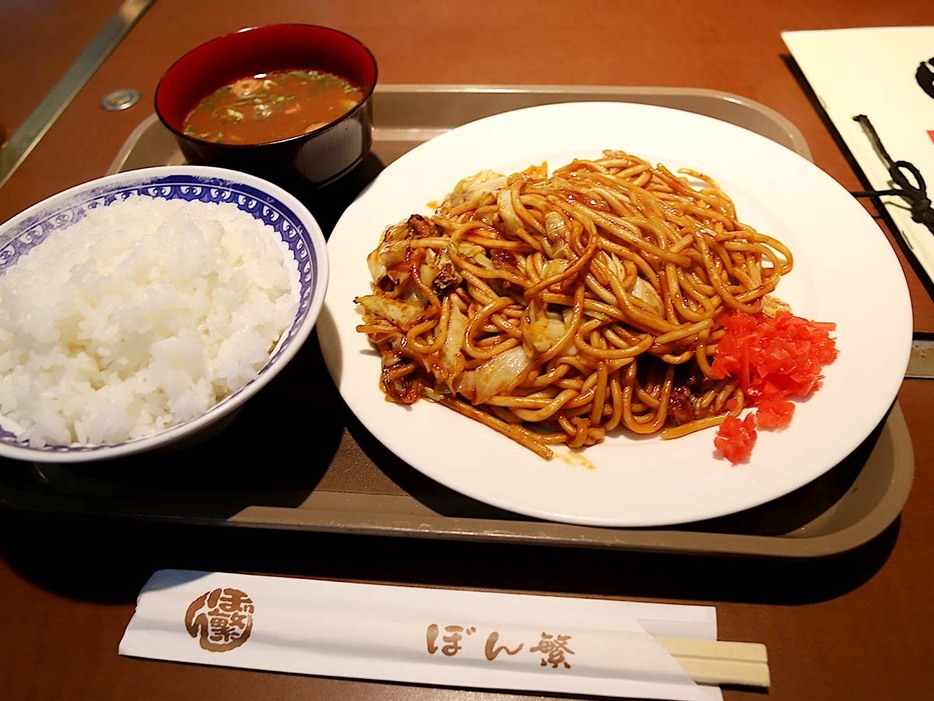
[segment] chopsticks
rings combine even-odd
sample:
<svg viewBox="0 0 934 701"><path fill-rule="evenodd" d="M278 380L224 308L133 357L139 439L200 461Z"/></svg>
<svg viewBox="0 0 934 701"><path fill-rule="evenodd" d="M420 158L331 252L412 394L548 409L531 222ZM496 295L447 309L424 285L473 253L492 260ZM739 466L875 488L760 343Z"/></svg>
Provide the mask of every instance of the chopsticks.
<svg viewBox="0 0 934 701"><path fill-rule="evenodd" d="M660 638L655 638L696 682L711 684L727 684L769 688L770 678L766 645L759 643L673 638Z"/></svg>

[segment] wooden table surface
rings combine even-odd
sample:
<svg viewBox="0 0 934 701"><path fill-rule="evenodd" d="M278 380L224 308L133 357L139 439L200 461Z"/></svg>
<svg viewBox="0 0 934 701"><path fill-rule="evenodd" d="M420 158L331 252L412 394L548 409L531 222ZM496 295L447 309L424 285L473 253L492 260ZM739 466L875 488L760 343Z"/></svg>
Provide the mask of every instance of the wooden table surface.
<svg viewBox="0 0 934 701"><path fill-rule="evenodd" d="M725 689L727 700L769 698L775 701L917 699L930 687L927 672L934 657L931 539L934 535L933 382L906 379L898 396L915 454L915 483L901 516L883 534L858 549L825 560L779 560L562 549L195 526L25 512L16 508L0 509L0 698L21 701L36 699L170 701L177 699L498 699L529 699L541 696L274 674L126 658L117 655L117 645L133 613L136 594L155 569L174 567L710 605L717 607L721 638L765 642L770 652L771 690ZM360 37L378 57L381 84L572 85L698 88L729 92L759 102L789 119L805 136L815 163L851 191L863 187L779 37L782 30L934 23L934 8L911 0L855 3L845 0L734 3L724 0L627 3L617 1L512 3L345 0L332 3L285 0L157 0L71 102L0 191L0 222L52 193L103 174L133 129L152 112L152 93L163 70L177 57L205 39L248 25L294 21L330 25ZM118 0L44 0L32 3L0 2L0 69L9 79L0 92L0 123L13 132L120 6ZM934 303L912 264L881 220L878 224L897 250L910 286L916 332L934 332ZM100 98L119 88L137 88L144 99L122 113L102 110Z"/></svg>

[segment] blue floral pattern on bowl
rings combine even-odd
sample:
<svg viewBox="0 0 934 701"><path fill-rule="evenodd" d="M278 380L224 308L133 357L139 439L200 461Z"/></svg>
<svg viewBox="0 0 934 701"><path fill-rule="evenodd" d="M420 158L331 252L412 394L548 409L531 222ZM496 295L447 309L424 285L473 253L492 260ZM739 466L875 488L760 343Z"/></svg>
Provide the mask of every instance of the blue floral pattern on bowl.
<svg viewBox="0 0 934 701"><path fill-rule="evenodd" d="M246 183L204 173L217 169L182 166L146 169L153 172L160 171L165 175L143 175L134 179L132 171L116 181L104 177L102 184L87 188L77 187L32 208L19 221L11 220L0 234L0 275L55 231L66 229L86 216L87 211L135 196L169 200L201 201L207 203L230 203L275 230L288 248L297 267L299 286L299 304L294 321L260 373L260 377L277 362L298 333L308 334L304 327L322 271L311 232L297 212L273 194ZM16 434L0 426L0 443L37 453L95 453L149 440L153 437L140 438L118 444L80 446L76 445L35 447L19 439ZM217 403L216 409L233 403L258 380L254 380ZM162 432L175 431L178 426Z"/></svg>

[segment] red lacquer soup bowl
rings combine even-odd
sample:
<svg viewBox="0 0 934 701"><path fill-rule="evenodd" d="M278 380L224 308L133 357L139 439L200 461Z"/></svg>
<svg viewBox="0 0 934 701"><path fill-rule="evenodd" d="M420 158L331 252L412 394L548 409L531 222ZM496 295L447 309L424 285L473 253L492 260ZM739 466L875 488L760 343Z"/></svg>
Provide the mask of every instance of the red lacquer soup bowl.
<svg viewBox="0 0 934 701"><path fill-rule="evenodd" d="M209 40L184 54L164 73L155 91L155 110L163 125L172 132L187 162L231 168L262 177L289 188L326 186L352 171L367 156L372 144L372 95L377 82L378 68L374 55L361 41L339 30L323 26L302 24L280 24L247 28Z"/></svg>

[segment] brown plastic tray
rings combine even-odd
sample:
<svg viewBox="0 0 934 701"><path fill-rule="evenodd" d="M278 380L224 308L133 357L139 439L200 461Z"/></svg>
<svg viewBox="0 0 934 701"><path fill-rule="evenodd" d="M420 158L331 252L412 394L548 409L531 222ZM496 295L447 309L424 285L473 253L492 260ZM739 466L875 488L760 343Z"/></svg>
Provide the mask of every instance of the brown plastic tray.
<svg viewBox="0 0 934 701"><path fill-rule="evenodd" d="M153 520L291 530L762 558L812 558L839 554L869 542L895 521L907 499L914 476L914 455L904 418L897 402L874 433L844 461L813 482L768 504L727 517L675 527L626 529L580 526L541 521L498 510L464 497L428 479L390 453L369 434L344 405L327 372L314 334L288 368L262 393L253 398L226 429L202 443L171 454L132 457L111 462L67 466L6 461L0 467L0 501L9 507L42 512L95 514ZM761 133L810 159L809 149L799 131L780 115L762 105L734 95L704 90L614 87L381 85L374 96L374 161L361 170L372 172L429 138L474 119L512 109L552 102L607 100L662 105L712 116ZM113 162L110 172L184 162L171 136L152 115L139 125ZM314 424L314 450L293 454L282 437L309 435ZM332 219L363 180L328 195ZM322 208L321 196L312 203Z"/></svg>

